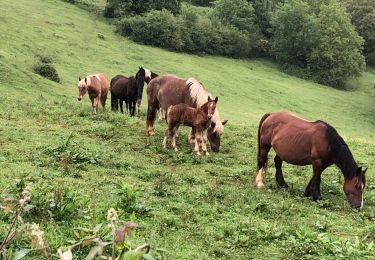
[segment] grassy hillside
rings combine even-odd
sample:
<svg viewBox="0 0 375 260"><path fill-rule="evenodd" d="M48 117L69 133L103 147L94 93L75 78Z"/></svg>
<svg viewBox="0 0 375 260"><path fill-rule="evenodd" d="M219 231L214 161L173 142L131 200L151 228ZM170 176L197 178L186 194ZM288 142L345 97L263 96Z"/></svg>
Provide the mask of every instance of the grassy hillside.
<svg viewBox="0 0 375 260"><path fill-rule="evenodd" d="M152 245L154 255L162 259L257 258L345 257L357 257L375 254L371 244L375 227L375 188L374 182L375 154L375 73L371 68L359 79L349 83L355 90L341 91L290 76L280 71L277 66L266 60L236 60L218 57L202 57L168 52L160 49L137 45L115 34L114 28L98 17L67 3L56 0L3 0L1 4L0 23L0 105L0 199L15 197L22 182L31 183L33 190L32 205L36 206L24 219L40 223L53 252L60 246L69 244L75 236L72 228L90 228L104 221L108 208L115 207L123 220L132 219L142 224L143 228L132 239L139 242L145 237ZM219 96L219 108L222 119L229 119L220 153L204 157L193 156L185 138L186 128L179 139L180 153L160 149L164 124L158 122L155 137L147 138L145 128L146 99L143 104L141 117L132 118L106 110L93 117L87 95L82 103L77 102L77 76L102 71L111 77L119 73L130 75L137 71L138 66L144 66L158 73L172 73L185 77L196 77L213 93ZM270 160L270 172L267 176L267 189L258 190L254 187L257 125L259 119L266 111L291 110L310 120L323 119L335 126L348 143L358 162L369 167L364 210L359 212L349 209L342 191L342 177L337 168L332 167L324 173L322 185L323 202L316 203L302 196L311 173L311 167L284 166L286 180L291 188L284 190L277 189L274 180L273 160ZM62 82L57 84L32 73L32 67L37 61L36 55L51 55ZM10 218L0 211L0 238L4 236ZM28 247L26 240L18 237L12 245L14 249ZM58 186L65 188L65 197L57 202L54 194ZM80 260L89 251L86 247L75 252ZM32 257L36 259L38 254L34 252Z"/></svg>

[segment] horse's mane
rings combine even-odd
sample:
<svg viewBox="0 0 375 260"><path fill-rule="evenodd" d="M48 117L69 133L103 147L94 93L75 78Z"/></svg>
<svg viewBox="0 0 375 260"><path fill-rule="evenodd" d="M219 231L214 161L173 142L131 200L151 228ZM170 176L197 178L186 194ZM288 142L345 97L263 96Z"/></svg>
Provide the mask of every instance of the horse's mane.
<svg viewBox="0 0 375 260"><path fill-rule="evenodd" d="M194 103L196 103L197 107L200 107L207 102L208 98L209 95L213 100L214 98L211 93L207 92L203 86L200 82L193 78L189 78L186 82L190 92L190 95ZM219 113L217 108L216 108L211 120L215 125L214 129L213 131L219 133L217 134L222 134L224 131L224 127L220 119Z"/></svg>
<svg viewBox="0 0 375 260"><path fill-rule="evenodd" d="M91 85L91 78L93 77L97 78L98 81L101 81L100 76L99 74L93 74L89 75L82 79L81 80L79 83L79 85L84 86L86 88ZM85 78L88 81L86 82L85 83Z"/></svg>
<svg viewBox="0 0 375 260"><path fill-rule="evenodd" d="M346 178L353 178L358 168L358 166L354 159L354 158L349 148L343 139L338 133L334 127L323 121L316 121L322 123L327 127L326 133L326 137L333 153L335 161L337 165L341 170Z"/></svg>

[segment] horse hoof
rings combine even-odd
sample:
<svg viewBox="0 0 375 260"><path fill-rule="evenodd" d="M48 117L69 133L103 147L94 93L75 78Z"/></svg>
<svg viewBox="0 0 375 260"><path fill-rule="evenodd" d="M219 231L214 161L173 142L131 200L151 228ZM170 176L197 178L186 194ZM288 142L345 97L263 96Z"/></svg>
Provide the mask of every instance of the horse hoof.
<svg viewBox="0 0 375 260"><path fill-rule="evenodd" d="M289 186L285 183L283 184L278 184L278 187L281 188L288 188Z"/></svg>
<svg viewBox="0 0 375 260"><path fill-rule="evenodd" d="M177 152L179 150L176 148L174 148L174 151Z"/></svg>
<svg viewBox="0 0 375 260"><path fill-rule="evenodd" d="M265 186L263 182L259 182L256 184L257 188L261 188Z"/></svg>
<svg viewBox="0 0 375 260"><path fill-rule="evenodd" d="M209 154L206 150L205 155L208 156L209 156Z"/></svg>

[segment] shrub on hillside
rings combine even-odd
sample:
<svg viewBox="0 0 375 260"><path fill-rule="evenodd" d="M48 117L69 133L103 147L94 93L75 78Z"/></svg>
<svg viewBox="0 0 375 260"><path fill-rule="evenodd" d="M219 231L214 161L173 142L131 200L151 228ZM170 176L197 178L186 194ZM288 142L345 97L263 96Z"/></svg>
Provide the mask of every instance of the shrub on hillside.
<svg viewBox="0 0 375 260"><path fill-rule="evenodd" d="M120 17L143 14L152 10L160 10L164 9L168 10L174 14L178 14L181 9L181 0L145 0L141 1L135 0L108 0L104 12L104 16L112 18L116 17Z"/></svg>
<svg viewBox="0 0 375 260"><path fill-rule="evenodd" d="M121 35L127 36L134 41L146 44L165 48L174 50L178 50L180 45L179 32L179 25L177 24L177 20L172 13L167 10L159 11L155 10L150 12L145 16L141 16L129 17L122 19L119 25L118 29Z"/></svg>
<svg viewBox="0 0 375 260"><path fill-rule="evenodd" d="M220 55L235 57L248 57L255 53L255 46L257 44L249 33L242 31L230 25L224 25L216 19L203 18L196 15L192 9L185 9L180 16L175 16L167 10L159 11L152 11L144 16L128 17L121 20L118 27L119 33L137 42L178 51L201 54L205 53L209 54Z"/></svg>
<svg viewBox="0 0 375 260"><path fill-rule="evenodd" d="M53 60L51 56L46 55L42 54L37 54L36 57L38 58L39 62L33 66L33 70L35 73L40 75L48 79L59 83L60 81L60 79L56 70L53 66L52 64Z"/></svg>

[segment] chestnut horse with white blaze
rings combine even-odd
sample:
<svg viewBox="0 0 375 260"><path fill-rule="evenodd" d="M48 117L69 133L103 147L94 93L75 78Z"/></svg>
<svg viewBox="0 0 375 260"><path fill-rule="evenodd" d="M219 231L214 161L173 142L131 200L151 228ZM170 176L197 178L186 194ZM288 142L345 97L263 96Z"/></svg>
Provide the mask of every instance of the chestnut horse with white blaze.
<svg viewBox="0 0 375 260"><path fill-rule="evenodd" d="M78 88L79 94L78 100L81 101L84 95L88 92L90 99L92 103L93 112L94 116L97 112L97 108L99 103L99 100L104 110L106 101L109 88L109 85L107 76L103 74L94 74L85 77L84 79L79 78Z"/></svg>
<svg viewBox="0 0 375 260"><path fill-rule="evenodd" d="M363 169L357 165L350 150L345 142L335 129L327 123L319 120L314 122L311 122L298 117L294 114L289 112L266 113L260 121L258 132L258 147L257 168L256 183L257 187L264 187L263 179L267 166L268 153L271 147L275 150L276 154L274 160L276 171L276 181L279 187L288 187L284 179L282 171L282 165L283 161L295 165L312 165L313 171L313 175L305 190L305 196L312 196L314 200L321 200L321 195L320 190L321 176L322 172L328 167L334 164L340 169L345 179L343 189L350 204L357 208L363 208L363 193L366 182L365 173L367 169Z"/></svg>
<svg viewBox="0 0 375 260"><path fill-rule="evenodd" d="M163 140L163 146L165 149L168 135L172 137L171 143L174 150L177 151L176 141L176 137L178 128L181 124L192 127L195 134L195 147L194 151L199 155L202 150L207 156L208 153L204 136L208 134L206 132L211 123L211 119L215 112L218 96L213 101L208 95L208 101L199 108L194 108L190 107L186 104L182 103L175 105L170 106L167 111L166 120L168 125L165 131L165 136Z"/></svg>
<svg viewBox="0 0 375 260"><path fill-rule="evenodd" d="M209 96L213 99L211 94L206 90L200 82L193 78L186 80L171 74L159 76L151 80L147 89L148 106L147 115L147 133L149 136L154 135L154 122L157 110L162 109L166 112L169 106L184 103L191 107L197 108L201 107L205 103L206 103ZM227 121L221 122L218 110L217 108L212 117L210 125L207 130L207 136L203 137L206 138L210 141L212 151L218 152L220 148L220 138L224 131L224 126ZM194 133L190 135L191 142L194 140Z"/></svg>

